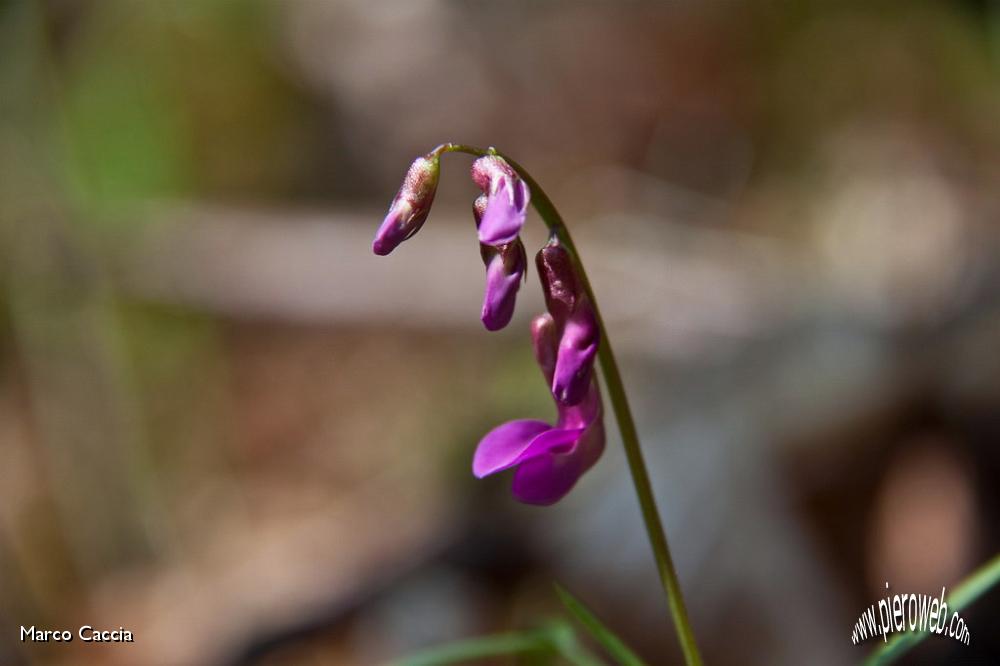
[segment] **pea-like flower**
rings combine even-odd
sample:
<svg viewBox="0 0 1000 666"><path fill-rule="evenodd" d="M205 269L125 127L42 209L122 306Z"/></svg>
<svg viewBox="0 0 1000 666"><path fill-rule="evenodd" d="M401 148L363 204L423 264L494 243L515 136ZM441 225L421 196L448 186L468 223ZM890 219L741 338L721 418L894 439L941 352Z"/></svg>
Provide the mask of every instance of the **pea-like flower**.
<svg viewBox="0 0 1000 666"><path fill-rule="evenodd" d="M559 342L553 373L550 382L552 394L560 402L567 405L573 405L585 399L593 372L593 364L599 344L599 329L594 309L574 270L569 253L555 236L536 254L536 264L548 309L553 317Z"/></svg>
<svg viewBox="0 0 1000 666"><path fill-rule="evenodd" d="M497 246L512 242L516 239L526 220L526 214L530 199L530 191L527 185L504 159L495 155L487 155L476 160L472 166L472 178L482 190L487 199L479 229L479 242L489 245Z"/></svg>
<svg viewBox="0 0 1000 666"><path fill-rule="evenodd" d="M515 420L495 428L481 440L474 455L473 472L479 478L514 467L513 494L522 502L546 505L560 500L599 458L605 443L602 398L592 369L600 338L596 314L567 250L554 235L535 257L548 311L532 322L531 335L536 357L556 402L558 415L555 426L538 420ZM491 153L474 161L471 177L483 192L472 205L485 268L486 280L481 319L488 331L506 327L512 317L520 284L527 270L527 256L519 234L524 223L530 196L529 188L509 163ZM372 250L384 256L417 231L426 219L437 188L440 154L448 149L449 143L414 161L375 238Z"/></svg>
<svg viewBox="0 0 1000 666"><path fill-rule="evenodd" d="M513 315L518 291L527 269L527 254L519 237L512 242L497 246L480 243L481 256L486 267L486 280L481 319L487 330L496 331L505 327L510 321ZM487 197L483 195L475 200L473 207L474 218L478 227L487 204Z"/></svg>
<svg viewBox="0 0 1000 666"><path fill-rule="evenodd" d="M440 154L436 151L415 160L409 168L402 184L391 204L389 210L377 232L373 244L373 252L378 255L387 255L401 243L416 233L427 219L438 186L440 167Z"/></svg>
<svg viewBox="0 0 1000 666"><path fill-rule="evenodd" d="M480 441L473 459L473 474L480 478L515 467L512 490L515 497L525 503L543 505L555 503L569 492L584 473L597 462L605 446L602 402L596 379L591 377L583 397L575 406L557 402L558 418L555 426L539 420L515 420L499 426L491 431ZM536 358L550 386L558 363L559 337L557 324L552 314L542 314L533 321L531 332Z"/></svg>

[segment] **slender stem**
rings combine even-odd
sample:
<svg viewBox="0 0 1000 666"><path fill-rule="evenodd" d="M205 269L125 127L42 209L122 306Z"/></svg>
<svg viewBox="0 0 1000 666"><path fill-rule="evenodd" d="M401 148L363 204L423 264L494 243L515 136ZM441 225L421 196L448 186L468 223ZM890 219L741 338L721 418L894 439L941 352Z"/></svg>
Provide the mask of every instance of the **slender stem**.
<svg viewBox="0 0 1000 666"><path fill-rule="evenodd" d="M962 610L1000 582L1000 555L997 555L974 572L957 586L947 598L949 609L955 612ZM865 666L881 666L893 662L921 642L930 632L925 630L898 634L874 651L865 661Z"/></svg>
<svg viewBox="0 0 1000 666"><path fill-rule="evenodd" d="M646 529L654 554L660 579L666 594L680 644L688 666L699 666L702 661L690 623L678 578L675 570L639 441L638 435L616 360L597 301L576 247L562 218L544 191L525 169L512 159L494 150L449 143L441 146L435 150L438 154L446 152L462 152L477 156L495 154L504 158L530 187L532 204L550 231L555 234L569 251L585 290L593 306L601 337L598 356L610 399L618 424L628 464L636 491Z"/></svg>

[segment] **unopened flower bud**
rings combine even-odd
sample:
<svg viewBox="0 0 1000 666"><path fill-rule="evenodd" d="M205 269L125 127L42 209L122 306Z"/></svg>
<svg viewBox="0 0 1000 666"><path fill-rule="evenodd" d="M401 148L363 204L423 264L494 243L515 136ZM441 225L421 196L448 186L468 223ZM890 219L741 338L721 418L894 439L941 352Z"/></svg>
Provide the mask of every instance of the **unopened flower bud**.
<svg viewBox="0 0 1000 666"><path fill-rule="evenodd" d="M577 404L585 395L591 380L594 359L596 355L600 336L595 312L576 272L569 251L553 236L548 243L536 256L536 262L547 306L558 332L558 347L555 364L550 383L553 396L562 403L568 405Z"/></svg>
<svg viewBox="0 0 1000 666"><path fill-rule="evenodd" d="M549 241L536 255L536 265L541 282L547 308L561 325L566 321L575 307L580 294L580 289L569 253L554 235Z"/></svg>
<svg viewBox="0 0 1000 666"><path fill-rule="evenodd" d="M481 319L486 328L491 331L500 330L509 323L513 315L517 294L527 266L526 252L519 238L514 241L496 248L489 246L482 246L490 256L486 264L486 284Z"/></svg>
<svg viewBox="0 0 1000 666"><path fill-rule="evenodd" d="M481 255L486 268L486 282L481 319L487 330L494 331L504 328L510 321L513 315L518 290L527 268L526 252L521 239L517 238L512 242L497 247L481 243L480 248ZM473 202L473 215L478 229L487 204L487 196L481 195Z"/></svg>
<svg viewBox="0 0 1000 666"><path fill-rule="evenodd" d="M391 204L388 212L376 234L372 247L375 254L386 255L418 231L427 218L435 195L439 178L440 166L439 154L431 153L425 156L417 158L410 166L402 184Z"/></svg>

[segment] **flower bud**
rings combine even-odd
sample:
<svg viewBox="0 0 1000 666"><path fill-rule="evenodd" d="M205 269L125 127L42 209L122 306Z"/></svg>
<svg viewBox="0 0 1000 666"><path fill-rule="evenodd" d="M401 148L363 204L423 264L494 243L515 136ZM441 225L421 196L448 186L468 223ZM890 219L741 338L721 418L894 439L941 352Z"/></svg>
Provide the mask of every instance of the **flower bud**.
<svg viewBox="0 0 1000 666"><path fill-rule="evenodd" d="M486 267L486 284L481 319L488 331L495 331L504 328L512 318L516 300L516 296L526 272L527 262L526 253L522 242L517 237L514 242L502 245L497 247L480 243L481 256ZM473 214L478 229L487 203L487 196L481 195L473 202Z"/></svg>
<svg viewBox="0 0 1000 666"><path fill-rule="evenodd" d="M530 199L530 191L526 184L503 158L495 155L487 155L476 160L472 167L472 179L483 191L487 198L486 204L481 214L481 222L479 226L479 238L482 243L495 246L512 242L518 235L525 222L527 209Z"/></svg>
<svg viewBox="0 0 1000 666"><path fill-rule="evenodd" d="M487 330L494 331L502 329L509 323L513 315L517 293L527 265L526 252L519 238L514 241L496 248L489 246L483 246L491 256L486 263L486 284L481 319Z"/></svg>
<svg viewBox="0 0 1000 666"><path fill-rule="evenodd" d="M485 195L480 195L473 201L473 214L477 230L480 228L483 215L488 203L488 197Z"/></svg>
<svg viewBox="0 0 1000 666"><path fill-rule="evenodd" d="M552 236L549 241L536 255L536 266L542 286L547 308L561 327L575 308L580 292L580 288L569 253L556 237Z"/></svg>
<svg viewBox="0 0 1000 666"><path fill-rule="evenodd" d="M439 154L431 153L423 157L418 157L410 166L402 184L391 204L388 212L376 234L372 247L375 254L386 255L418 231L427 218L435 195L439 178L440 166Z"/></svg>
<svg viewBox="0 0 1000 666"><path fill-rule="evenodd" d="M586 394L591 380L594 360L599 345L599 328L594 310L576 272L568 251L554 235L536 256L536 262L548 310L552 316L558 335L558 346L555 364L550 381L553 396L564 405L573 405L580 402Z"/></svg>

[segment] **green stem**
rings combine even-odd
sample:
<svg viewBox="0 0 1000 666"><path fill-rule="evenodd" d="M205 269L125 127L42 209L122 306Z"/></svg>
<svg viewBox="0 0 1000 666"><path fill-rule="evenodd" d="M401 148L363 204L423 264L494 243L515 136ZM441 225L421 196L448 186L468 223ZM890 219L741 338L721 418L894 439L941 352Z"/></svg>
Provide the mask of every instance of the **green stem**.
<svg viewBox="0 0 1000 666"><path fill-rule="evenodd" d="M544 191L525 169L515 161L495 150L450 143L434 149L436 153L461 152L477 156L493 154L503 157L517 172L530 188L532 204L550 231L555 234L571 254L577 272L594 309L600 333L601 343L599 347L598 356L610 399L619 427L624 448L649 540L653 550L661 583L666 594L680 644L688 666L696 666L702 663L688 616L679 581L675 570L639 441L638 435L616 360L597 301L576 247L562 218Z"/></svg>
<svg viewBox="0 0 1000 666"><path fill-rule="evenodd" d="M946 601L950 610L956 612L965 608L1000 582L1000 555L997 555L974 572L957 586L948 597ZM926 631L900 633L874 651L865 662L865 666L881 666L893 662L921 642L930 632Z"/></svg>

